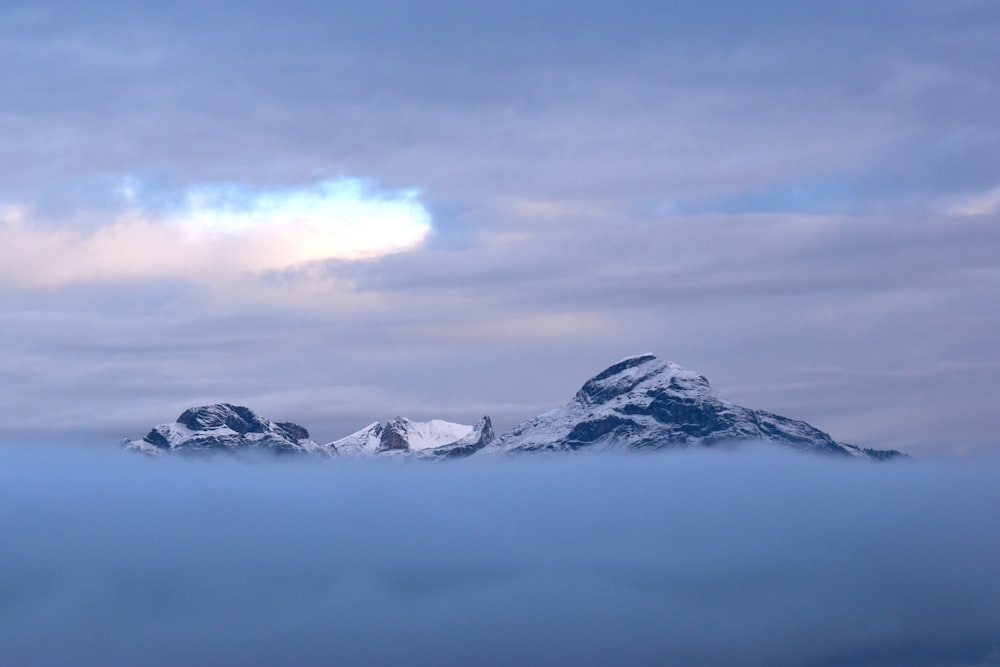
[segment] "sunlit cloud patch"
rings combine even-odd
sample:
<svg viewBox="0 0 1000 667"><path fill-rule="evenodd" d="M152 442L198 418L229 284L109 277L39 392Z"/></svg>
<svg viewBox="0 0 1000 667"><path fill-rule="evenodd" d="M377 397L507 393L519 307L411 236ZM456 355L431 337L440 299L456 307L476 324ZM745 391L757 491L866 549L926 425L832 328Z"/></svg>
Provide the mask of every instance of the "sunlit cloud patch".
<svg viewBox="0 0 1000 667"><path fill-rule="evenodd" d="M204 185L190 188L177 198L178 204L165 210L144 203L142 189L131 182L121 190L125 207L105 223L82 230L63 224L33 220L29 209L11 204L0 210L0 242L6 255L0 276L7 283L36 286L55 286L79 282L109 281L132 278L182 277L197 279L281 269L327 259L358 260L413 249L421 245L431 230L431 217L415 190L382 192L357 179L326 180L307 187L261 190L238 185Z"/></svg>

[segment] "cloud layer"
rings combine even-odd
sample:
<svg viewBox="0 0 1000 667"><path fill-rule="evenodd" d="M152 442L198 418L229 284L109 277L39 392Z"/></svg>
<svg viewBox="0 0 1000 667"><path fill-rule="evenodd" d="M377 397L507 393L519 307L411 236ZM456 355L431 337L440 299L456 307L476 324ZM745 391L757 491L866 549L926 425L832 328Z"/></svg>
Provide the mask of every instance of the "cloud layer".
<svg viewBox="0 0 1000 667"><path fill-rule="evenodd" d="M767 450L632 457L531 458L450 465L211 461L149 461L71 449L7 447L0 473L0 522L6 545L0 558L0 662L19 665L190 664L449 664L604 665L610 664L995 665L1000 646L997 515L996 463L865 465Z"/></svg>
<svg viewBox="0 0 1000 667"><path fill-rule="evenodd" d="M235 400L276 418L298 420L330 440L393 414L467 422L488 411L505 428L565 401L587 376L626 354L649 350L706 374L724 397L809 421L843 440L924 454L996 447L993 397L1000 382L997 207L1000 13L994 0L840 2L816 7L783 0L753 3L521 0L503 3L390 0L375 7L308 0L265 2L172 3L169 11L112 0L84 10L68 2L0 9L0 76L6 85L0 125L0 213L0 382L0 438L69 430L93 442L136 436L194 404ZM379 186L361 194L378 222L357 226L302 223L303 202L344 177L369 177ZM383 217L391 203L418 222L398 226Z"/></svg>

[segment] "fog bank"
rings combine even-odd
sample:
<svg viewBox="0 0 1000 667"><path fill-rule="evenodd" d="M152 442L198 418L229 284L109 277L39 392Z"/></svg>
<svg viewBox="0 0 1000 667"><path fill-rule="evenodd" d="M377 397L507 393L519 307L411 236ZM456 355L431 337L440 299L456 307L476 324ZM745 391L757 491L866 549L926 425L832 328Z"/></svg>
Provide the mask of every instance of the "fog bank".
<svg viewBox="0 0 1000 667"><path fill-rule="evenodd" d="M859 463L748 447L744 451L623 456L538 457L448 464L336 461L155 460L71 448L2 447L0 473L0 665L468 665L757 664L780 665L1000 665L1000 489L996 483L998 461Z"/></svg>

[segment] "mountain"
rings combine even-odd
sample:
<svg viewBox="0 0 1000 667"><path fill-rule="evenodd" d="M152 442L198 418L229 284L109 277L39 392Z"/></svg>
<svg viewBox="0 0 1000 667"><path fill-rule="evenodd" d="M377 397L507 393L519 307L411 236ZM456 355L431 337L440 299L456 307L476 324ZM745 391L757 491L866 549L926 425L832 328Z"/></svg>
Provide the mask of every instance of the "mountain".
<svg viewBox="0 0 1000 667"><path fill-rule="evenodd" d="M419 422L396 416L384 424L377 422L338 440L321 445L311 439L306 429L296 424L270 422L247 408L224 403L188 409L173 423L156 426L143 439L122 441L125 448L150 454L261 451L283 454L299 454L359 456L389 456L443 460L441 459L548 451L638 451L710 446L749 441L764 441L804 451L878 460L904 456L893 450L873 450L835 441L831 436L809 424L764 411L741 407L719 397L706 378L671 362L660 361L652 353L626 358L588 380L569 403L528 421L496 437L488 415L472 426L437 420Z"/></svg>
<svg viewBox="0 0 1000 667"><path fill-rule="evenodd" d="M502 435L479 451L478 455L503 454L544 451L607 450L628 450L637 451L712 445L744 441L767 441L800 450L874 459L890 458L901 454L894 451L870 450L834 441L828 434L806 423L766 412L740 407L720 398L705 377L671 362L661 361L650 353L624 359L588 380L569 403L521 424Z"/></svg>
<svg viewBox="0 0 1000 667"><path fill-rule="evenodd" d="M477 424L471 426L439 420L419 422L402 417L393 417L384 426L376 422L355 433L330 443L326 446L346 455L413 454L423 457L458 457L471 454L488 444L494 437L491 420L485 415Z"/></svg>
<svg viewBox="0 0 1000 667"><path fill-rule="evenodd" d="M127 449L153 455L175 452L189 454L203 454L221 452L259 451L280 454L297 454L304 453L326 455L334 454L335 450L317 443L310 439L308 431L304 427L289 422L277 423L261 417L246 407L224 403L188 409L179 416L176 422L155 426L142 440L126 440L121 444Z"/></svg>

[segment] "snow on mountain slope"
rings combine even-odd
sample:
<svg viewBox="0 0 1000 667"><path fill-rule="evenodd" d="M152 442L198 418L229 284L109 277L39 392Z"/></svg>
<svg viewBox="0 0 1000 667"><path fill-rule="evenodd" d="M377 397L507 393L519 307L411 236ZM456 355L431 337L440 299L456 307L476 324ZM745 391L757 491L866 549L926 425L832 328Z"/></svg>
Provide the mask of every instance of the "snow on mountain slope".
<svg viewBox="0 0 1000 667"><path fill-rule="evenodd" d="M261 417L246 407L227 404L216 404L188 409L174 422L155 426L142 440L126 440L121 443L126 449L152 455L159 455L170 452L197 454L217 452L264 451L279 454L293 454L304 453L324 455L334 454L334 450L313 441L304 427L289 422L277 423Z"/></svg>
<svg viewBox="0 0 1000 667"><path fill-rule="evenodd" d="M767 441L803 450L871 458L885 458L894 454L883 454L835 442L829 435L804 422L738 406L720 398L704 377L672 362L661 361L650 353L624 359L588 380L569 403L526 422L503 434L479 453L483 455L537 451L606 450L648 450L672 447L702 446L741 441Z"/></svg>
<svg viewBox="0 0 1000 667"><path fill-rule="evenodd" d="M402 417L394 417L384 425L374 423L355 433L327 444L341 454L356 455L369 455L394 453L427 454L433 455L443 448L457 452L484 446L487 442L482 442L485 430L489 437L487 441L492 439L492 428L488 416L473 426L438 420L419 422Z"/></svg>
<svg viewBox="0 0 1000 667"><path fill-rule="evenodd" d="M494 440L495 436L490 417L485 415L473 426L469 433L460 440L433 448L422 452L438 458L460 458L472 455L486 446Z"/></svg>
<svg viewBox="0 0 1000 667"><path fill-rule="evenodd" d="M474 428L470 425L465 425L439 420L433 420L426 422L415 422L405 418L398 417L390 421L386 429L389 433L396 432L405 440L407 450L417 452L438 447L459 441L470 433Z"/></svg>
<svg viewBox="0 0 1000 667"><path fill-rule="evenodd" d="M327 446L333 448L340 454L351 455L374 454L378 449L383 428L380 423L376 422L350 435L327 444Z"/></svg>

